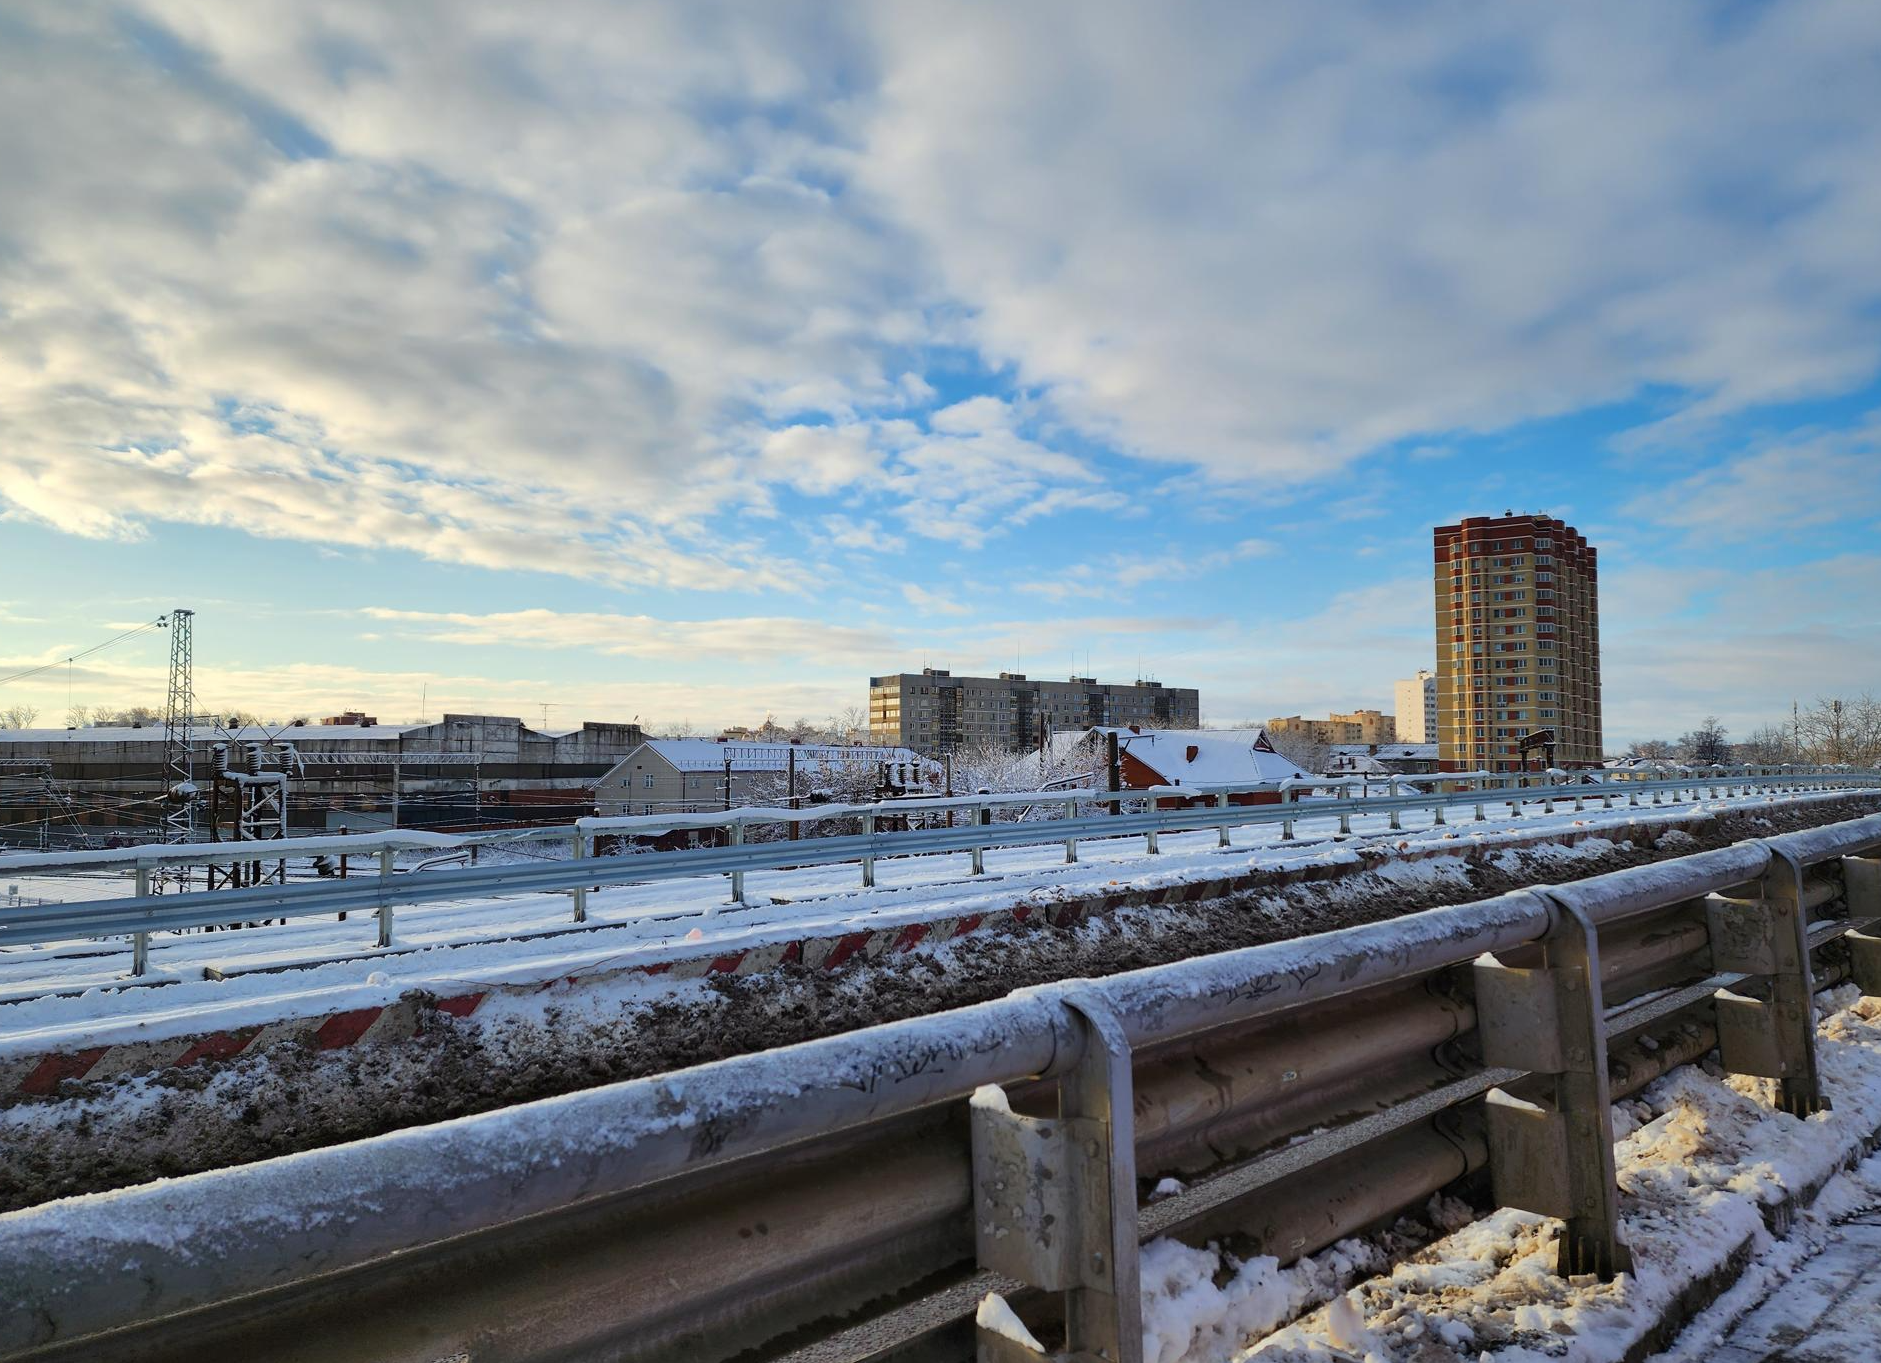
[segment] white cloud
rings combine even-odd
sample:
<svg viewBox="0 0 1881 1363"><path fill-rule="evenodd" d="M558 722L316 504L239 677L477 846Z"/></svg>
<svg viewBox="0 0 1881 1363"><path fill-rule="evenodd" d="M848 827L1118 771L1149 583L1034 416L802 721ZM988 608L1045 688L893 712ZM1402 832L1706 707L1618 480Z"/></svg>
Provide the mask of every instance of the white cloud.
<svg viewBox="0 0 1881 1363"><path fill-rule="evenodd" d="M1111 553L1093 561L1077 564L1057 576L1021 582L1017 590L1059 603L1073 598L1112 599L1129 595L1136 588L1153 583L1183 581L1210 574L1251 559L1266 557L1279 552L1279 546L1271 540L1249 537L1220 550L1196 552L1170 542L1158 553Z"/></svg>
<svg viewBox="0 0 1881 1363"><path fill-rule="evenodd" d="M932 614L952 616L967 616L973 614L972 608L947 595L931 591L916 584L910 583L903 585L901 590L905 600L917 609Z"/></svg>
<svg viewBox="0 0 1881 1363"><path fill-rule="evenodd" d="M103 538L170 521L624 584L800 589L815 583L803 550L720 533L738 507L768 513L789 492L844 504L761 526L778 540L841 520L836 547L881 549L881 524L976 550L1047 515L1138 511L1106 446L1278 493L1331 476L1385 443L1487 429L1656 389L1685 423L1868 382L1881 362L1880 105L1871 95L1881 31L1858 2L1736 14L1616 5L1296 13L1252 6L1191 23L1125 4L840 8L340 0L288 11L147 0L42 6L11 17L0 66L0 282L0 512ZM1773 462L1692 483L1688 524L1803 486ZM1006 399L963 391L960 373L986 372Z"/></svg>
<svg viewBox="0 0 1881 1363"><path fill-rule="evenodd" d="M789 617L732 618L704 621L674 621L639 615L535 609L487 613L418 611L374 606L360 610L368 618L401 626L414 637L438 643L508 647L584 649L601 655L685 662L728 660L745 662L790 660L871 668L898 646L895 636L885 631Z"/></svg>
<svg viewBox="0 0 1881 1363"><path fill-rule="evenodd" d="M1666 384L1698 393L1716 409L1837 390L1872 377L1881 349L1871 318L1881 290L1881 243L1869 227L1881 210L1881 107L1870 96L1879 34L1860 5L1748 13L1725 25L1708 13L1603 5L1542 10L1452 4L1433 11L1246 9L1186 25L1149 9L1039 6L882 12L889 72L857 174L888 212L929 247L949 288L971 305L970 334L1077 423L1152 457L1200 461L1223 477L1310 478L1409 434L1497 427Z"/></svg>
<svg viewBox="0 0 1881 1363"><path fill-rule="evenodd" d="M1804 435L1721 464L1634 499L1627 507L1629 514L1716 538L1739 540L1792 535L1798 530L1881 514L1881 413L1872 413L1863 427L1848 431Z"/></svg>

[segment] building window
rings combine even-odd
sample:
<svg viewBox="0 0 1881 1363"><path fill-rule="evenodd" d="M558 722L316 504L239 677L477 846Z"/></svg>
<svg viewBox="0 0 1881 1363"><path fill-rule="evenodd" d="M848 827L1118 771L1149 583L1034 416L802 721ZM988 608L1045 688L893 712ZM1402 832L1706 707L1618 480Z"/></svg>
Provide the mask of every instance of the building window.
<svg viewBox="0 0 1881 1363"><path fill-rule="evenodd" d="M651 773L647 773L643 778L643 788L650 790L654 788L655 784L655 776Z"/></svg>

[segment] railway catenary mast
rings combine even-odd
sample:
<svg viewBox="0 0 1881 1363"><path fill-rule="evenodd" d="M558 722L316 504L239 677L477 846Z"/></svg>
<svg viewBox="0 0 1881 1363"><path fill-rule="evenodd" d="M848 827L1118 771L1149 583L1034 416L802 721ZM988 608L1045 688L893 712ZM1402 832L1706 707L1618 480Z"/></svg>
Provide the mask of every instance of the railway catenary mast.
<svg viewBox="0 0 1881 1363"><path fill-rule="evenodd" d="M169 616L171 638L168 695L165 713L163 842L193 842L197 793L194 781L191 730L194 718L193 671L193 609L175 608Z"/></svg>

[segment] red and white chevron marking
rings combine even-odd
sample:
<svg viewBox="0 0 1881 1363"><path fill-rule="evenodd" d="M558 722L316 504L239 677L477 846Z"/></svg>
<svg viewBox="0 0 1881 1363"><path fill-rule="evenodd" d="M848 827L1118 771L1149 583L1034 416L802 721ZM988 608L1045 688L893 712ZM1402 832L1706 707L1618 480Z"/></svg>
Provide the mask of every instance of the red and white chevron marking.
<svg viewBox="0 0 1881 1363"><path fill-rule="evenodd" d="M859 960L871 960L975 933L1039 919L1061 928L1126 908L1191 903L1239 892L1364 873L1387 863L1446 857L1474 860L1543 843L1570 846L1591 837L1623 841L1706 820L1702 816L1473 841L1442 841L1415 848L1372 845L1356 848L1358 859L1282 870L1258 869L1224 877L991 910L877 929L767 943L723 954L610 969L522 986L506 986L439 999L414 994L387 1004L186 1037L88 1048L0 1062L0 1104L53 1094L64 1081L96 1081L253 1054L286 1044L333 1050L363 1044L398 1044L418 1035L425 1013L469 1019L489 997L534 994L557 986L592 984L632 973L683 981L715 974L754 975L792 963L830 971Z"/></svg>

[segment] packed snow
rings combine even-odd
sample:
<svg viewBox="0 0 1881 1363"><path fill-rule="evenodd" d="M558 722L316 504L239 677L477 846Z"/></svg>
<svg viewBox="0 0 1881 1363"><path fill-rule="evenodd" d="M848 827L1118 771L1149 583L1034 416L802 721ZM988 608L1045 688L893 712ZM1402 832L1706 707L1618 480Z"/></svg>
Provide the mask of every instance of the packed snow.
<svg viewBox="0 0 1881 1363"><path fill-rule="evenodd" d="M1349 1240L1283 1269L1268 1255L1241 1260L1225 1250L1158 1240L1143 1249L1145 1363L1353 1363L1471 1363L1485 1357L1508 1363L1619 1363L1659 1324L1681 1293L1748 1244L1753 1264L1742 1285L1694 1323L1666 1356L1667 1363L1698 1363L1718 1357L1714 1346L1741 1324L1775 1337L1786 1323L1824 1317L1820 1294L1802 1293L1764 1307L1760 1320L1744 1316L1814 1252L1836 1246L1836 1216L1881 1202L1881 1156L1837 1177L1881 1126L1881 999L1863 999L1847 986L1818 1002L1831 1011L1818 1030L1818 1064L1835 1108L1803 1120L1778 1113L1770 1104L1772 1081L1723 1075L1711 1061L1676 1069L1613 1109L1624 1234L1633 1251L1636 1271L1604 1284L1590 1276L1562 1279L1553 1274L1559 1222L1506 1208L1460 1226L1425 1249L1400 1257L1391 1252L1408 1232ZM1792 1239L1777 1242L1765 1226L1766 1209L1822 1188ZM1866 1352L1824 1353L1823 1358L1872 1358L1877 1325L1871 1318L1859 1325L1828 1319L1823 1330L1855 1329ZM1459 1220L1467 1211L1438 1203L1426 1210L1426 1221Z"/></svg>
<svg viewBox="0 0 1881 1363"><path fill-rule="evenodd" d="M1574 811L1564 800L1550 816L1533 806L1518 820L1493 807L1490 822L1474 823L1471 804L1452 806L1449 827L1433 827L1429 810L1404 812L1402 830L1389 830L1386 814L1354 816L1352 837L1337 838L1328 817L1302 814L1297 840L1285 842L1272 824L1239 826L1231 848L1220 848L1214 830L1160 836L1160 854L1148 855L1142 837L1086 840L1069 866L1059 844L988 850L983 875L971 875L966 853L880 859L874 889L861 889L854 864L748 873L745 905L729 904L725 877L606 887L587 895L587 923L576 926L566 893L536 893L399 908L392 948L376 948L374 915L355 911L343 922L324 917L231 932L153 934L148 976L131 982L127 944L115 940L0 949L0 1058L260 1024L282 1017L390 1004L412 988L445 996L759 949L796 939L891 928L1002 908L1149 889L1254 870L1282 870L1355 862L1361 847L1415 853L1459 851L1535 835L1674 820L1751 805L1837 798L1805 794L1701 801L1670 807ZM1436 867L1407 860L1404 873L1428 876Z"/></svg>

